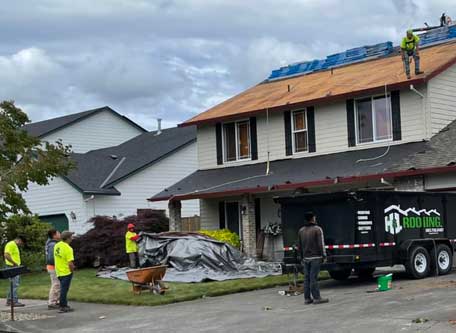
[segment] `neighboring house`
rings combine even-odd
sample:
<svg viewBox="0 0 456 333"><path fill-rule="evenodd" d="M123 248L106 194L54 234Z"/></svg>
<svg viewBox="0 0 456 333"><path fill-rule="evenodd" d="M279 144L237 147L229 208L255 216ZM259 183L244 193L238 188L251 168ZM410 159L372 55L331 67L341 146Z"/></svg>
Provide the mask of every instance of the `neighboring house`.
<svg viewBox="0 0 456 333"><path fill-rule="evenodd" d="M71 145L74 153L84 153L91 150L115 146L133 138L147 131L132 121L118 113L109 107L105 106L100 108L38 122L28 124L24 126L28 133L39 138L43 141L53 142L60 140L67 145Z"/></svg>
<svg viewBox="0 0 456 333"><path fill-rule="evenodd" d="M76 162L76 168L64 177L57 177L51 180L49 185L45 186L30 184L29 190L23 194L31 211L40 216L42 220L52 223L60 229L68 229L78 233L82 233L91 227L85 222L95 215L115 216L120 218L136 214L138 209L167 209L167 203L151 203L146 200L152 192L159 193L163 188L173 184L197 170L196 133L195 127L165 129L161 131L144 133L116 146L102 149L92 150L83 154L74 153L71 158ZM193 216L199 214L199 204L197 200L185 202L181 210L184 216Z"/></svg>
<svg viewBox="0 0 456 333"><path fill-rule="evenodd" d="M267 223L280 222L279 206L272 200L275 196L365 188L393 188L399 190L456 190L456 116L456 43L452 40L445 40L435 45L421 45L421 61L424 74L407 81L398 49L387 43L385 52L369 57L351 57L357 61L336 62L337 67L331 64L332 55L325 60L293 65L274 71L269 79L210 109L185 122L181 126L197 125L198 171L150 199L152 202L170 200L172 228L180 230L179 203L192 199L200 199L201 228L214 229L227 227L241 235L245 252L251 255L256 254L256 235ZM359 48L360 52L369 55L370 50L381 49L382 45L369 48ZM341 59L359 51L355 49L346 52ZM312 66L320 66L320 70L312 70Z"/></svg>

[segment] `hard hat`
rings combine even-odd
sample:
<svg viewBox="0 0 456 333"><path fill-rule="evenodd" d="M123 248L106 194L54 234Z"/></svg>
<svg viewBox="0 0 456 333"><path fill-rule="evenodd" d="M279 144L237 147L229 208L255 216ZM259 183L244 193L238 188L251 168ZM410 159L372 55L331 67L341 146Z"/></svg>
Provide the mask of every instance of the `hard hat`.
<svg viewBox="0 0 456 333"><path fill-rule="evenodd" d="M129 229L135 228L135 225L131 223L129 223L127 227Z"/></svg>

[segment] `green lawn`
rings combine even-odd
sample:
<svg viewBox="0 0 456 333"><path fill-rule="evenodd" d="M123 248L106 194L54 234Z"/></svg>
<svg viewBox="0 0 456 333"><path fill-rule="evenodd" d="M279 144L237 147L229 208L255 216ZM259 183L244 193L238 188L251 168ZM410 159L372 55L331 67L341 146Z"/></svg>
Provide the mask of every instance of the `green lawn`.
<svg viewBox="0 0 456 333"><path fill-rule="evenodd" d="M69 300L74 301L113 304L138 305L158 305L191 300L205 297L218 296L228 294L272 287L280 285L287 285L288 281L287 276L271 276L263 278L256 278L232 280L219 282L191 283L166 283L171 288L163 295L155 295L145 290L141 295L133 295L130 283L125 281L96 278L94 269L83 269L75 272L71 287L69 294ZM21 277L21 284L19 290L19 297L22 299L47 299L50 283L48 274L44 272L28 274ZM8 281L0 280L0 287L6 296L8 285ZM328 278L327 272L321 272L321 279Z"/></svg>

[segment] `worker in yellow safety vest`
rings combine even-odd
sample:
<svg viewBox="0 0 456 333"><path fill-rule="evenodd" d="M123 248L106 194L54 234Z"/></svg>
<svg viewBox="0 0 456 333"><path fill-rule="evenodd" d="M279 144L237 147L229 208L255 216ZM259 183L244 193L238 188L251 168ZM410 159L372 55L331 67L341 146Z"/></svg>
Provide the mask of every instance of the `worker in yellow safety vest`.
<svg viewBox="0 0 456 333"><path fill-rule="evenodd" d="M401 49L402 57L407 77L407 79L411 79L410 72L410 57L413 57L415 65L415 75L424 74L420 69L419 43L420 39L417 35L413 34L413 30L409 29L407 32L406 37L403 38L401 44Z"/></svg>
<svg viewBox="0 0 456 333"><path fill-rule="evenodd" d="M18 236L13 240L9 241L5 246L4 251L4 258L6 267L16 267L21 265L21 257L19 248L25 244L25 238L22 236ZM12 284L12 295L9 287L8 292L6 304L7 306L11 306L11 302L14 307L23 307L25 304L18 302L18 290L20 282L20 275L16 275L16 276L9 279Z"/></svg>
<svg viewBox="0 0 456 333"><path fill-rule="evenodd" d="M139 236L135 231L135 225L131 223L127 225L127 231L125 235L126 251L127 254L129 258L129 262L130 268L137 268L138 266L138 246L137 242L139 238Z"/></svg>

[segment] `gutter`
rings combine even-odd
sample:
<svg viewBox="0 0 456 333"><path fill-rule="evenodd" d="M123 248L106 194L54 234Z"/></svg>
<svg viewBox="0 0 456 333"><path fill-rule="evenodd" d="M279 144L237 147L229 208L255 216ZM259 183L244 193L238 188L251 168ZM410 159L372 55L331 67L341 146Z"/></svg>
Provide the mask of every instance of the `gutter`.
<svg viewBox="0 0 456 333"><path fill-rule="evenodd" d="M147 199L149 202L185 200L208 198L213 198L238 195L249 193L263 193L273 191L281 191L290 190L302 187L311 187L338 184L350 184L358 181L375 180L379 180L383 178L389 178L410 176L445 173L456 170L455 164L450 166L426 168L424 169L411 169L402 171L390 172L360 176L338 177L327 179L297 183L268 186L259 186L252 188L239 189L219 192L199 193L195 193L180 195L173 195L158 197L154 197Z"/></svg>

